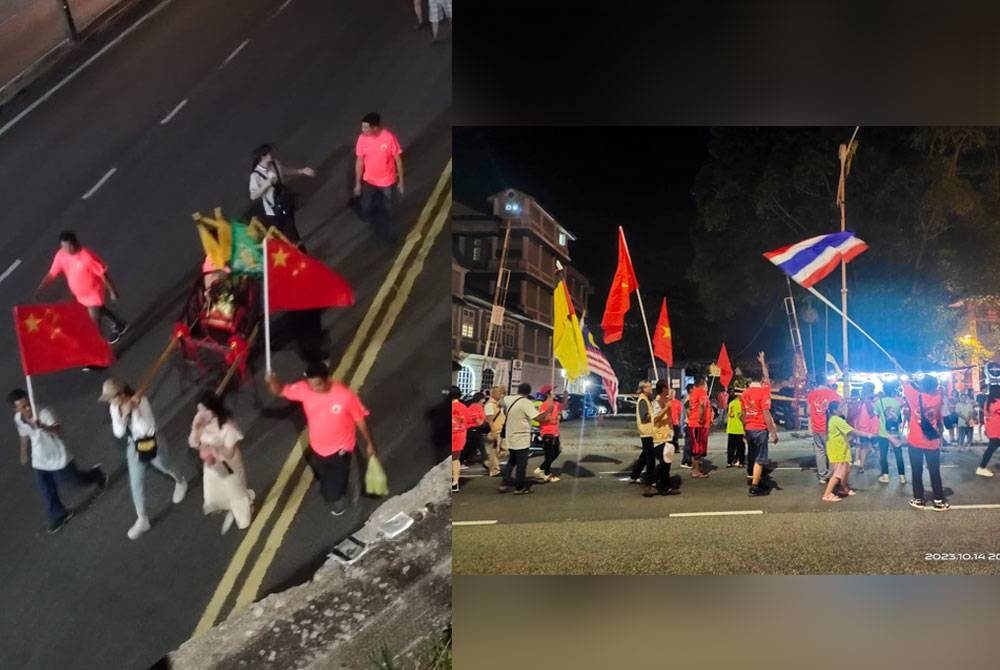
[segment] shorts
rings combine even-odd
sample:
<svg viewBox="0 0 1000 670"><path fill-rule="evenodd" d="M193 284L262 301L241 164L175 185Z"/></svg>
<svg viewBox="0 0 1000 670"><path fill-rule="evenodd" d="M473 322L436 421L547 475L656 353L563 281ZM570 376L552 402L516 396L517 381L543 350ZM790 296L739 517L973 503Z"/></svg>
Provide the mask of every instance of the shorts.
<svg viewBox="0 0 1000 670"><path fill-rule="evenodd" d="M842 482L850 474L851 464L848 462L840 462L836 463L831 463L831 477L835 477Z"/></svg>
<svg viewBox="0 0 1000 670"><path fill-rule="evenodd" d="M769 459L768 449L769 441L769 434L767 430L747 430L746 435L748 444L754 448L755 459L755 463L759 464L763 466Z"/></svg>
<svg viewBox="0 0 1000 670"><path fill-rule="evenodd" d="M707 454L708 442L708 435L709 429L705 427L689 427L692 442L690 450L693 458L702 458Z"/></svg>
<svg viewBox="0 0 1000 670"><path fill-rule="evenodd" d="M429 0L429 21L437 23L446 17L451 20L452 14L452 0Z"/></svg>

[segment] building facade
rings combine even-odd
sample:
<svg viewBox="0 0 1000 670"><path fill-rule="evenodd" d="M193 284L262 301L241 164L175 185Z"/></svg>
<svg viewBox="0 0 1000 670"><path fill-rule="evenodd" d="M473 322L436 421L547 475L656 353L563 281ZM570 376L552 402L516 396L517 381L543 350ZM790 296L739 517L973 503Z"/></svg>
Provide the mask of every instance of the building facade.
<svg viewBox="0 0 1000 670"><path fill-rule="evenodd" d="M530 196L510 188L489 198L489 214L456 202L452 210L452 356L461 368L457 374L457 385L465 392L488 388L494 384L529 383L535 390L548 383L552 377L552 343L553 293L556 283L556 260L566 268L567 287L579 314L591 291L588 280L570 264L569 243L577 239ZM501 326L490 333L490 326L508 223L510 231L504 263L507 279ZM565 383L561 367L555 362L556 387L563 388ZM488 338L492 354L489 360L484 359Z"/></svg>

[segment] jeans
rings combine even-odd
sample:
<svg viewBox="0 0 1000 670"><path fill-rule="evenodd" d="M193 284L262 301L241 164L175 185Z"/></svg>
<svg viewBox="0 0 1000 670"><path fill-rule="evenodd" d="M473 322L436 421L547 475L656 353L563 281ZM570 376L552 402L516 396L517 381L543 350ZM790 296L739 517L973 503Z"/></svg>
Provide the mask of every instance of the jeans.
<svg viewBox="0 0 1000 670"><path fill-rule="evenodd" d="M551 466L561 452L559 435L543 435L542 438L544 455L544 459L541 468L546 476L551 474Z"/></svg>
<svg viewBox="0 0 1000 670"><path fill-rule="evenodd" d="M747 430L746 436L749 452L747 462L748 475L753 476L753 466L759 461L762 466L766 466L768 461L768 442L769 434L767 430Z"/></svg>
<svg viewBox="0 0 1000 670"><path fill-rule="evenodd" d="M673 445L667 446L670 443L665 443L654 446L654 454L656 465L656 486L657 490L662 492L670 489L670 472L673 449Z"/></svg>
<svg viewBox="0 0 1000 670"><path fill-rule="evenodd" d="M632 479L634 480L642 478L643 482L648 485L652 485L654 479L656 462L654 452L653 438L651 437L641 437L642 450L632 470Z"/></svg>
<svg viewBox="0 0 1000 670"><path fill-rule="evenodd" d="M738 434L728 434L727 443L727 464L738 464L745 462L745 440L744 435Z"/></svg>
<svg viewBox="0 0 1000 670"><path fill-rule="evenodd" d="M980 463L980 468L986 468L990 460L994 453L1000 445L1000 438L990 438L988 444L987 448Z"/></svg>
<svg viewBox="0 0 1000 670"><path fill-rule="evenodd" d="M360 199L361 216L366 222L372 225L378 235L384 237L391 237L395 185L380 188L363 181Z"/></svg>
<svg viewBox="0 0 1000 670"><path fill-rule="evenodd" d="M150 461L144 462L139 459L138 451L131 440L127 440L126 457L131 493L137 517L146 517L144 481L147 465L151 465L164 474L170 477L176 482L185 481L173 466L171 462L163 438L157 438L157 456Z"/></svg>
<svg viewBox="0 0 1000 670"><path fill-rule="evenodd" d="M909 451L913 481L912 483L914 498L920 500L924 500L923 473L923 465L926 458L927 468L929 472L934 500L943 500L944 496L940 470L940 451L936 449L921 449L910 446Z"/></svg>
<svg viewBox="0 0 1000 670"><path fill-rule="evenodd" d="M310 448L308 455L308 461L319 483L320 492L324 500L329 503L335 503L343 499L347 492L349 484L351 453L342 452L328 456L321 456Z"/></svg>
<svg viewBox="0 0 1000 670"><path fill-rule="evenodd" d="M502 481L504 486L514 486L516 490L524 490L526 481L526 471L528 462L529 450L527 447L522 449L509 449L509 454L507 463L502 472ZM511 477L515 472L516 467L516 479Z"/></svg>
<svg viewBox="0 0 1000 670"><path fill-rule="evenodd" d="M826 450L826 444L827 438L826 434L819 432L813 432L812 437L816 462L816 470L818 479L829 479L831 475L831 471L828 456Z"/></svg>
<svg viewBox="0 0 1000 670"><path fill-rule="evenodd" d="M54 522L60 520L66 516L67 512L59 497L56 478L67 479L80 486L91 484L99 484L102 480L101 471L94 469L84 472L79 469L74 461L70 461L65 467L59 470L52 471L35 469L34 472L37 484L42 493L50 520Z"/></svg>
<svg viewBox="0 0 1000 670"><path fill-rule="evenodd" d="M973 436L973 428L970 426L964 426L960 425L958 428L958 442L959 446L966 445L971 445Z"/></svg>
<svg viewBox="0 0 1000 670"><path fill-rule="evenodd" d="M881 471L881 475L888 475L889 469L888 453L890 446L888 438L879 437L877 440L879 446ZM892 447L895 454L895 458L897 466L898 475L904 475L905 471L904 460L901 446Z"/></svg>
<svg viewBox="0 0 1000 670"><path fill-rule="evenodd" d="M126 323L105 305L87 307L90 316L100 331L101 321L102 317L112 321L114 331L120 331L124 329Z"/></svg>

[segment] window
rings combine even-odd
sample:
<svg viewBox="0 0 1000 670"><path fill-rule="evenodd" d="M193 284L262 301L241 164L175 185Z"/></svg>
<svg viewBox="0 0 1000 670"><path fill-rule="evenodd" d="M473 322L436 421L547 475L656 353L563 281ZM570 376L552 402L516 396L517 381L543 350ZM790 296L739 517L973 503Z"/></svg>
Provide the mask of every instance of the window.
<svg viewBox="0 0 1000 670"><path fill-rule="evenodd" d="M516 346L516 333L515 326L511 324L504 325L503 340L503 346L508 349L514 349Z"/></svg>
<svg viewBox="0 0 1000 670"><path fill-rule="evenodd" d="M461 333L461 337L470 339L474 338L474 321L475 315L473 311L474 310L464 309L462 310Z"/></svg>
<svg viewBox="0 0 1000 670"><path fill-rule="evenodd" d="M559 245L565 247L567 244L568 239L566 233L564 232L560 232L558 237L559 241Z"/></svg>
<svg viewBox="0 0 1000 670"><path fill-rule="evenodd" d="M482 259L482 240L477 238L473 240L472 247L472 260L477 262Z"/></svg>
<svg viewBox="0 0 1000 670"><path fill-rule="evenodd" d="M466 365L462 365L457 377L457 385L465 396L472 393L474 388L474 374L471 368Z"/></svg>
<svg viewBox="0 0 1000 670"><path fill-rule="evenodd" d="M483 371L482 379L482 383L480 389L482 391L487 392L493 387L494 383L494 371L488 368Z"/></svg>

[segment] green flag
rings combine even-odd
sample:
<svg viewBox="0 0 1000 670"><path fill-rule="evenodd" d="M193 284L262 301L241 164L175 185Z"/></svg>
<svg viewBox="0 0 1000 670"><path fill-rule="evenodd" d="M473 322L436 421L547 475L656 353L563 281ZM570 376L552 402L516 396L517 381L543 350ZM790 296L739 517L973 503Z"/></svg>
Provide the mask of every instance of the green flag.
<svg viewBox="0 0 1000 670"><path fill-rule="evenodd" d="M230 265L233 273L244 274L261 274L263 270L261 244L252 236L246 224L233 221L231 225L232 233L232 250Z"/></svg>

